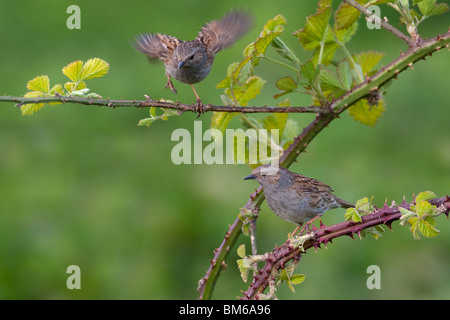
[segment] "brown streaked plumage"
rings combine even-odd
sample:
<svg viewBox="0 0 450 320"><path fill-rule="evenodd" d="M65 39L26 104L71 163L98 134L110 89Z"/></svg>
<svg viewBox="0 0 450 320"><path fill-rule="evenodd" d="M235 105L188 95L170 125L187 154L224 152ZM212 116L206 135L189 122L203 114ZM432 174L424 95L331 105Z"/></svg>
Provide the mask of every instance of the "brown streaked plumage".
<svg viewBox="0 0 450 320"><path fill-rule="evenodd" d="M183 41L172 36L163 34L143 34L136 37L135 48L140 52L146 54L149 59L159 59L163 61L165 66L168 82L165 88L170 88L175 94L176 92L170 77L172 77L181 82L189 84L192 88L197 98L197 106L201 107L201 101L192 84L199 82L206 78L210 71L214 60L214 57L217 52L230 46L248 30L252 23L252 19L250 15L241 11L235 11L229 13L220 20L211 21L201 28L196 39L189 41Z"/></svg>
<svg viewBox="0 0 450 320"><path fill-rule="evenodd" d="M256 179L262 186L267 203L270 208L275 214L283 219L294 223L301 227L306 222L310 223L313 220L322 216L324 212L330 209L342 207L345 208L354 207L354 205L332 194L333 189L324 183L312 178L309 178L300 174L292 172L282 167L271 167L264 165L253 170L251 174L243 179Z"/></svg>

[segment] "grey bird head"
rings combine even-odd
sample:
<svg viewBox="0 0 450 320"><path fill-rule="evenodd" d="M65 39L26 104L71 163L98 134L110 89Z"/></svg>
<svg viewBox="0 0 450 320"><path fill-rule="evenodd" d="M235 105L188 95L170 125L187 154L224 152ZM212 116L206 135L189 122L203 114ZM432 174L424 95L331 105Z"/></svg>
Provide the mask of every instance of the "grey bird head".
<svg viewBox="0 0 450 320"><path fill-rule="evenodd" d="M180 44L174 51L173 56L176 60L177 65L178 69L183 67L192 68L197 68L203 65L206 61L206 52L204 47L199 45L196 41L187 41Z"/></svg>
<svg viewBox="0 0 450 320"><path fill-rule="evenodd" d="M253 170L251 174L244 178L244 180L248 180L253 179L257 180L263 187L267 184L271 184L276 183L280 180L281 177L288 177L290 172L287 169L280 167L268 165L263 165L258 167Z"/></svg>

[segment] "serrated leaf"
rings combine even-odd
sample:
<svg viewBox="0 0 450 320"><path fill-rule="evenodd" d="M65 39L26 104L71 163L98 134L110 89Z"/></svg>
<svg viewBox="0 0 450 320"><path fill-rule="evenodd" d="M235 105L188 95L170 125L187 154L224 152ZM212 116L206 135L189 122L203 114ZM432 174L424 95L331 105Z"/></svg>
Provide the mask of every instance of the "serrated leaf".
<svg viewBox="0 0 450 320"><path fill-rule="evenodd" d="M346 221L353 220L351 221L357 222L361 222L362 220L361 216L355 208L347 208L346 211L345 216L344 216Z"/></svg>
<svg viewBox="0 0 450 320"><path fill-rule="evenodd" d="M259 37L255 41L248 45L244 51L244 55L252 60L252 63L255 67L258 63L259 56L263 56L268 48L272 41L284 31L284 26L287 23L285 18L281 15L277 15L266 23Z"/></svg>
<svg viewBox="0 0 450 320"><path fill-rule="evenodd" d="M357 22L353 22L349 27L343 28L335 29L335 35L340 44L344 44L350 41L353 36L356 32L358 28L358 24Z"/></svg>
<svg viewBox="0 0 450 320"><path fill-rule="evenodd" d="M414 239L420 239L420 237L418 229L418 223L419 219L417 217L413 217L409 219L408 218L408 222L411 226L410 230L412 231Z"/></svg>
<svg viewBox="0 0 450 320"><path fill-rule="evenodd" d="M415 198L416 201L427 201L436 198L437 196L434 192L430 191L423 191L425 192L420 192Z"/></svg>
<svg viewBox="0 0 450 320"><path fill-rule="evenodd" d="M328 23L331 16L331 7L329 6L322 7L316 14L307 17L304 28L296 31L292 34L297 37L302 46L306 50L313 50L320 46L321 44L329 41L333 41L333 36L332 32L328 26Z"/></svg>
<svg viewBox="0 0 450 320"><path fill-rule="evenodd" d="M424 1L420 1L417 5L421 13L424 17L426 17L443 14L449 10L448 4L443 3L437 4L436 0L422 0Z"/></svg>
<svg viewBox="0 0 450 320"><path fill-rule="evenodd" d="M384 55L384 53L375 51L365 51L360 53L353 56L354 61L361 66L361 70L364 75L368 75L369 72L372 71Z"/></svg>
<svg viewBox="0 0 450 320"><path fill-rule="evenodd" d="M355 205L356 208L362 207L368 204L369 202L369 201L368 197L364 197L364 198L358 200Z"/></svg>
<svg viewBox="0 0 450 320"><path fill-rule="evenodd" d="M50 81L48 76L46 75L42 75L36 77L28 82L26 88L31 91L35 91L43 93L49 93L50 89Z"/></svg>
<svg viewBox="0 0 450 320"><path fill-rule="evenodd" d="M435 237L437 236L440 231L434 228L428 221L419 219L417 221L417 230L423 235L428 238Z"/></svg>
<svg viewBox="0 0 450 320"><path fill-rule="evenodd" d="M291 276L290 279L291 284L296 285L301 283L305 280L306 276L303 274L295 274Z"/></svg>
<svg viewBox="0 0 450 320"><path fill-rule="evenodd" d="M41 109L44 105L44 103L30 103L32 104L27 104L23 105L20 107L22 115L31 115ZM23 96L26 98L34 98L43 96L43 93L38 91L29 91Z"/></svg>
<svg viewBox="0 0 450 320"><path fill-rule="evenodd" d="M416 204L415 211L419 217L423 217L423 216L431 214L433 209L436 207L434 206L427 201L419 200L416 199Z"/></svg>
<svg viewBox="0 0 450 320"><path fill-rule="evenodd" d="M341 2L339 6L335 12L334 22L334 26L335 30L339 30L344 28L348 28L359 18L361 13L355 8L347 3L345 2ZM364 0L357 0L357 2L361 4L362 3L366 1Z"/></svg>
<svg viewBox="0 0 450 320"><path fill-rule="evenodd" d="M62 85L58 84L54 85L50 90L49 93L53 95L55 95L57 93L61 95L65 93L64 92Z"/></svg>
<svg viewBox="0 0 450 320"><path fill-rule="evenodd" d="M243 83L247 80L251 73L251 65L250 58L246 58L243 61L230 64L227 70L227 74L226 78L219 83L215 88L229 88L242 86Z"/></svg>
<svg viewBox="0 0 450 320"><path fill-rule="evenodd" d="M92 58L94 59L90 59L83 64L80 74L80 79L78 80L85 80L104 76L108 71L109 69L109 64L105 61L103 59L97 58Z"/></svg>
<svg viewBox="0 0 450 320"><path fill-rule="evenodd" d="M370 106L367 101L367 99L362 99L353 104L349 109L349 114L357 121L370 126L374 126L380 117L381 117L385 110L384 100L382 99L379 100L377 105Z"/></svg>
<svg viewBox="0 0 450 320"><path fill-rule="evenodd" d="M69 64L62 69L63 74L67 76L68 78L74 82L80 81L81 79L81 72L83 64L83 63L80 59Z"/></svg>

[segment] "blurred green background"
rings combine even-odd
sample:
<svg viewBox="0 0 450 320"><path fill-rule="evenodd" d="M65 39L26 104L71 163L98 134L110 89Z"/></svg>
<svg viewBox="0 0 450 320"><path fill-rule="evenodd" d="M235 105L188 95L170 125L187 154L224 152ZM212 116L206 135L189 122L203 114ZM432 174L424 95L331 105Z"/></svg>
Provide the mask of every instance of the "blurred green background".
<svg viewBox="0 0 450 320"><path fill-rule="evenodd" d="M46 106L32 117L22 117L15 105L2 103L0 109L0 299L197 299L197 281L203 277L213 253L257 183L242 180L251 170L245 165L175 165L171 162L172 132L178 128L192 129L196 116L190 113L146 127L137 127L138 120L148 116L148 110L70 105ZM144 93L153 97L193 102L194 96L189 86L174 81L178 95L164 89L165 81L163 64L150 65L131 45L134 35L144 32L163 32L188 40L194 38L202 25L241 5L241 1L135 1L129 2L44 0L40 1L0 1L0 95L24 95L27 81L41 74L48 74L52 85L66 82L60 68L75 60L99 57L111 63L110 71L104 78L88 80L88 88L107 98L143 99ZM404 73L391 85L386 96L388 110L374 128L356 123L345 114L319 135L291 169L331 184L337 195L351 201L373 194L378 207L387 201L411 200L414 193L430 189L440 196L450 193L450 59L448 50L442 50ZM443 216L437 219L440 235L434 239L414 240L407 228L393 223L394 232L387 231L378 241L370 237L362 241L345 238L336 239L329 247L303 256L297 272L306 274L306 281L292 294L285 284L278 289L279 299L450 299L450 222ZM303 51L291 33L302 27L306 16L315 13L315 1L263 0L244 5L255 15L255 27L233 47L218 54L211 75L195 87L205 103L221 104L220 91L214 87L225 76L228 64L241 60L244 47L256 38L265 22L277 14L283 14L288 22L283 38L304 61L311 54ZM381 63L386 64L407 48L385 30L367 30L362 19L360 29L348 47L354 52L373 49L387 52ZM262 253L283 242L295 226L276 217L264 202L257 231L259 249ZM233 299L246 289L236 268L236 245L228 260L228 268L218 282L213 299ZM275 80L290 72L263 61L256 73L268 81L261 95L252 102L256 105L274 105ZM425 22L419 30L424 37L447 31L450 19L447 14ZM66 9L71 3L81 7L81 30L68 30ZM381 290L368 290L366 269L370 264L381 267ZM68 290L66 268L73 264L81 267L81 290ZM329 225L343 220L343 209L326 213L323 221ZM292 105L310 105L309 97L291 94ZM303 128L313 115L291 115ZM383 6L382 12L397 26L394 11ZM211 114L200 117L204 129L209 127ZM248 239L241 235L238 244L246 243L249 252Z"/></svg>

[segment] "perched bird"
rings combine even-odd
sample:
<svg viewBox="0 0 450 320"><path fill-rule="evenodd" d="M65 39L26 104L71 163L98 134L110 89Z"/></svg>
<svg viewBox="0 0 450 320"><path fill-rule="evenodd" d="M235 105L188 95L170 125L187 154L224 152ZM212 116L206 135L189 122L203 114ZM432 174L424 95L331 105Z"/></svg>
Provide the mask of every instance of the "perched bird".
<svg viewBox="0 0 450 320"><path fill-rule="evenodd" d="M169 88L175 93L177 92L171 80L172 77L181 82L189 84L193 90L197 99L197 107L201 108L202 102L192 85L199 82L206 78L210 71L214 60L215 54L219 51L230 46L248 30L252 23L252 19L250 15L241 11L232 11L226 15L220 20L215 20L208 23L199 31L197 38L191 41L183 41L172 36L163 34L142 34L136 37L135 48L140 52L146 54L149 60L156 59L161 59L164 63L168 82L165 88Z"/></svg>
<svg viewBox="0 0 450 320"><path fill-rule="evenodd" d="M299 225L293 234L306 222L308 222L305 227L321 216L327 210L341 207L345 208L354 207L354 205L330 193L333 189L325 184L315 179L304 176L290 171L282 167L271 167L268 165L263 165L253 170L253 172L243 180L255 179L261 184L268 205L275 214L283 219Z"/></svg>

